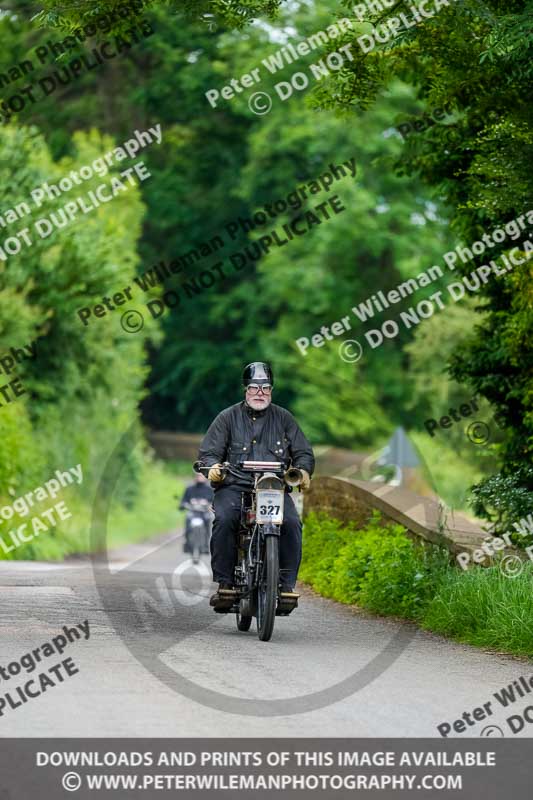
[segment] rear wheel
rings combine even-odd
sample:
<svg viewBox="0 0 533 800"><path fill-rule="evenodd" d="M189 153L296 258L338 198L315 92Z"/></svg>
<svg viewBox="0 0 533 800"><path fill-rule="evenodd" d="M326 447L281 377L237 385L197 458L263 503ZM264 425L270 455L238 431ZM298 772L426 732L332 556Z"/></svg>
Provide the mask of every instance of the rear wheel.
<svg viewBox="0 0 533 800"><path fill-rule="evenodd" d="M252 621L252 617L248 616L243 616L238 611L236 617L237 623L237 627L239 631L249 631Z"/></svg>
<svg viewBox="0 0 533 800"><path fill-rule="evenodd" d="M269 641L272 635L274 625L277 599L279 576L279 541L277 536L270 535L265 537L262 569L257 592L257 624L258 636L261 641Z"/></svg>

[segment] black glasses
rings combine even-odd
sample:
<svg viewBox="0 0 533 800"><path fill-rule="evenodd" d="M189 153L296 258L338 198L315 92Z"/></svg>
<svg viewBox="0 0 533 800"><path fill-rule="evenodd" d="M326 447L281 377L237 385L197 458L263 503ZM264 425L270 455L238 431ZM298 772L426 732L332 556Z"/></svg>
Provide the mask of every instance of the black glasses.
<svg viewBox="0 0 533 800"><path fill-rule="evenodd" d="M261 391L265 394L270 394L272 390L272 385L267 383L260 385L252 383L246 387L248 392L252 395L257 395Z"/></svg>

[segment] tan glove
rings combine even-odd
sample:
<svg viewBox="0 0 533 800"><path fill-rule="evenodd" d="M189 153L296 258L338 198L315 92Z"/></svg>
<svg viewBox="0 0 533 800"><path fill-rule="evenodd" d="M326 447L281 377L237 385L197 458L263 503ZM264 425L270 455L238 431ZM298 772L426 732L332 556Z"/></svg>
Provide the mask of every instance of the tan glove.
<svg viewBox="0 0 533 800"><path fill-rule="evenodd" d="M301 470L301 471L303 475L303 479L300 485L300 490L305 491L309 490L311 481L311 478L309 474L306 470L302 469Z"/></svg>
<svg viewBox="0 0 533 800"><path fill-rule="evenodd" d="M209 481L215 482L220 482L224 480L224 475L221 464L215 464L209 469L208 476Z"/></svg>

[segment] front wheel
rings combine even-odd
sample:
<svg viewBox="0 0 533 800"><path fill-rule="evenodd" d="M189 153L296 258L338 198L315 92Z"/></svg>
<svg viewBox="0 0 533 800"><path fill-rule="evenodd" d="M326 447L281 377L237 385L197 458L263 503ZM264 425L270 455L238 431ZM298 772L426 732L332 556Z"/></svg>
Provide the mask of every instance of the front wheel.
<svg viewBox="0 0 533 800"><path fill-rule="evenodd" d="M194 543L193 550L192 559L194 564L198 564L200 560L200 547L198 539L198 536L196 535Z"/></svg>
<svg viewBox="0 0 533 800"><path fill-rule="evenodd" d="M262 568L257 591L257 624L258 636L261 641L269 641L272 635L275 618L279 577L279 540L277 536L267 535L265 539Z"/></svg>

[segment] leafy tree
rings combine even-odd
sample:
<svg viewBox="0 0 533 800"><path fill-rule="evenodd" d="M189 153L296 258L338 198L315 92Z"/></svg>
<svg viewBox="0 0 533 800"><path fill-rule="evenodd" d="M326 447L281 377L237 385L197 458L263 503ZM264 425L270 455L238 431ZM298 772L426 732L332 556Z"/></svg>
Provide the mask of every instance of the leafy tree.
<svg viewBox="0 0 533 800"><path fill-rule="evenodd" d="M142 0L145 5L159 5L172 13L178 13L213 30L222 25L239 29L259 14L274 17L283 0ZM40 18L44 24L81 24L119 5L118 0L88 0L84 4L73 3L69 6L55 0L43 0L30 4L23 0L7 0L7 4L22 2L31 7L41 6Z"/></svg>
<svg viewBox="0 0 533 800"><path fill-rule="evenodd" d="M142 335L130 336L121 329L118 317L93 318L86 328L76 313L112 288L121 288L131 283L137 259L135 247L144 211L137 188L131 188L108 203L41 239L34 230L34 222L59 212L66 202L65 195L45 202L37 212L5 229L3 237L28 225L33 243L1 265L0 320L0 349L1 353L35 342L36 358L22 362L16 371L27 393L10 406L0 409L3 440L2 461L10 469L0 472L0 494L17 491L38 475L82 461L87 474L92 476L84 487L88 493L100 473L103 458L108 454L109 440L135 423L147 370L144 363ZM75 135L72 156L54 163L43 137L34 129L10 126L0 129L0 207L5 211L28 199L31 191L45 181L56 184L69 171L91 163L114 146L111 139L94 132ZM85 192L95 188L103 180L95 176L84 184ZM130 490L136 478L133 468Z"/></svg>
<svg viewBox="0 0 533 800"><path fill-rule="evenodd" d="M146 156L156 179L143 188L149 212L140 245L143 267L192 250L238 216L248 217L266 201L283 196L299 182L311 179L323 163L357 154L358 182L342 191L348 212L284 249L277 249L211 291L184 298L179 308L163 317L164 345L152 347L151 403L145 409L151 422L199 429L233 394L239 369L251 352L273 359L283 380L282 402L296 403L308 367L294 348L294 340L341 316L373 291L385 290L441 259L442 253L461 242L466 245L525 211L530 187L525 148L530 142L530 110L525 89L531 76L529 24L532 3L466 0L443 9L434 17L364 54L356 38L372 28L357 19L342 41L352 45L353 58L336 74L317 83L313 103L321 113L309 112L303 94L276 105L268 117L254 118L241 96L211 112L203 96L208 87L220 86L257 65L261 56L280 47L267 24L248 25L245 37L233 33L258 15L275 15L292 36L305 36L332 23L335 12L309 5L298 10L276 2L199 2L151 4L149 16L158 34L142 44L134 57L108 64L97 79L90 75L68 92L58 112L68 134L82 123L85 112L104 130L122 137L131 131L131 122L162 121L165 134L162 148ZM503 278L492 278L482 292L484 316L452 363L451 374L488 399L506 422L508 433L503 452L504 472L530 457L532 425L531 291L527 264ZM352 377L354 398L362 374L385 418L405 421L411 382L405 371L416 351L402 348L413 336L404 332L359 365ZM113 7L113 3L94 2L66 9L55 0L42 0L40 22L68 28ZM409 137L403 145L390 128L423 110L449 104L455 109L452 119ZM240 237L214 258L187 271L187 278L257 239L262 230ZM47 127L56 155L69 154L70 138ZM316 424L310 395L303 413L308 425ZM461 313L449 309L441 314L460 328ZM385 17L408 11L409 3L400 0ZM270 76L261 86L271 93L278 76ZM481 259L455 269L469 273ZM442 222L449 215L452 242ZM184 276L168 284L180 289ZM339 313L339 297L349 308ZM352 2L345 2L346 14L351 15Z"/></svg>
<svg viewBox="0 0 533 800"><path fill-rule="evenodd" d="M529 159L532 113L528 98L532 75L531 48L532 2L512 2L465 0L443 9L434 17L364 54L355 37L369 30L367 23L357 23L352 39L354 58L341 72L319 86L315 101L319 107L368 108L398 76L413 85L428 109L449 104L458 111L453 125L435 125L408 139L397 169L421 176L424 181L436 188L452 211L450 224L458 242L468 245L528 210L532 187ZM449 364L452 377L467 382L491 403L506 424L507 436L502 452L502 473L505 477L531 461L533 449L533 363L531 267L526 262L504 277L492 277L479 294L485 299L483 320ZM456 268L466 275L486 260L486 255ZM507 242L490 250L493 259L510 248ZM386 16L407 10L408 3L398 2ZM527 473L522 473L526 491L533 488Z"/></svg>

